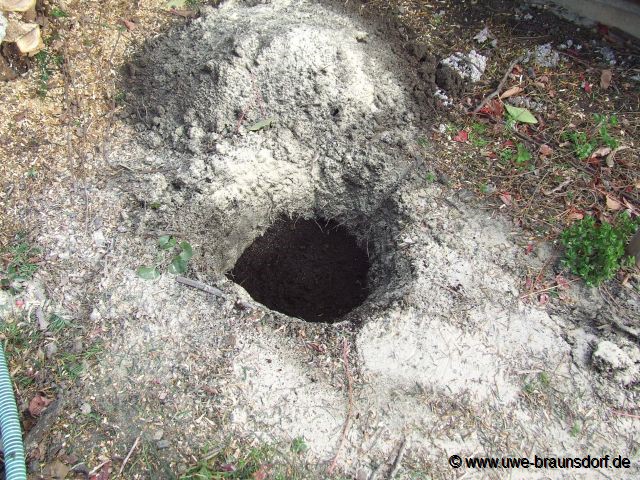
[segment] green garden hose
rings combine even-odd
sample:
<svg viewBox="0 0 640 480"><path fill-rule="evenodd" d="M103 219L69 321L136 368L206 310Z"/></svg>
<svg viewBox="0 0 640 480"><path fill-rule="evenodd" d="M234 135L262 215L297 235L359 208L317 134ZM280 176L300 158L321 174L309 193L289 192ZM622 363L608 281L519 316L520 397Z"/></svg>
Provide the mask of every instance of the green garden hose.
<svg viewBox="0 0 640 480"><path fill-rule="evenodd" d="M25 454L21 429L16 402L2 344L0 342L0 432L3 446L5 470L5 476L6 480L27 480L25 460Z"/></svg>

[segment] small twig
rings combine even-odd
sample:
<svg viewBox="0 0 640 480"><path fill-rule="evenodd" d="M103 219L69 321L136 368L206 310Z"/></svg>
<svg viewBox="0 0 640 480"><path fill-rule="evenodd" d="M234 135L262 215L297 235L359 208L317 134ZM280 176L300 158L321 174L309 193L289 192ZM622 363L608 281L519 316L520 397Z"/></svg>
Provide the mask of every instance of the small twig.
<svg viewBox="0 0 640 480"><path fill-rule="evenodd" d="M388 480L392 480L394 478L400 467L401 462L406 451L407 442L406 437L401 443L397 454L391 470L388 477Z"/></svg>
<svg viewBox="0 0 640 480"><path fill-rule="evenodd" d="M563 286L558 284L544 289L533 291L529 293L520 296L521 300L535 295L563 287ZM568 283L573 283L579 280L572 280L567 282Z"/></svg>
<svg viewBox="0 0 640 480"><path fill-rule="evenodd" d="M94 475L99 471L106 465L112 462L111 461L110 459L103 462L89 472L89 477L90 477Z"/></svg>
<svg viewBox="0 0 640 480"><path fill-rule="evenodd" d="M640 415L636 415L621 411L612 409L611 412L612 413L621 416L637 419L640 419Z"/></svg>
<svg viewBox="0 0 640 480"><path fill-rule="evenodd" d="M177 276L176 279L177 282L185 285L205 292L221 298L226 298L226 295L220 290L216 288L199 281L180 276Z"/></svg>
<svg viewBox="0 0 640 480"><path fill-rule="evenodd" d="M353 392L352 379L349 368L348 355L349 357L349 343L346 338L343 341L343 359L345 375L347 380L348 398L347 415L345 420L336 452L328 468L328 474L331 475L336 467L339 455L345 441L351 422L353 402Z"/></svg>
<svg viewBox="0 0 640 480"><path fill-rule="evenodd" d="M191 10L185 9L175 9L173 8L168 10L164 9L160 10L164 13L168 15L176 16L188 19L197 16L197 13Z"/></svg>
<svg viewBox="0 0 640 480"><path fill-rule="evenodd" d="M264 101L261 93L258 88L255 74L252 71L251 74L252 86L254 91L254 95L262 116L264 118L268 117L267 116L264 106Z"/></svg>
<svg viewBox="0 0 640 480"><path fill-rule="evenodd" d="M122 475L123 471L133 452L137 446L140 440L141 436L139 435L138 435L133 444L133 445L125 458L121 466L119 471L119 475Z"/></svg>
<svg viewBox="0 0 640 480"><path fill-rule="evenodd" d="M486 104L490 100L499 95L510 74L518 63L524 58L521 56L512 61L496 89L482 100L481 102L473 111L474 114L478 113Z"/></svg>

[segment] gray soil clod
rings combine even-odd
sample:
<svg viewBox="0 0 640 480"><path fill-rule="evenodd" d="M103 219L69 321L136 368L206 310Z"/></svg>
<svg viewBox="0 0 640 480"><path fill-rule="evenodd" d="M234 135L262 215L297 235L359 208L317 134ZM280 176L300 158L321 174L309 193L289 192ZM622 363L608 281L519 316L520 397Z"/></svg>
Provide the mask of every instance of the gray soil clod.
<svg viewBox="0 0 640 480"><path fill-rule="evenodd" d="M91 398L92 411L102 416L123 457L142 431L143 442L161 427L164 435L154 446L171 467L191 462L204 445L231 437L267 442L305 438L310 458L322 466L335 454L348 405L341 355L342 337L352 341L353 414L339 466L345 473L365 472L393 457L400 440L408 441L396 478L410 478L410 466L435 478L452 478L447 458L453 454L584 456L607 452L629 456L638 449L637 420L610 412L640 408L638 345L612 331L594 328L612 312L598 292L570 291L576 300L572 308L549 310L522 300L522 272L549 263L550 250L526 256L519 230L482 209L474 196L423 181L432 151L417 144L435 119L436 59L416 46L407 48L377 24L331 4L294 0L226 2L216 9L206 7L202 17L149 42L128 69L128 100L133 107L121 126L107 167L126 167L117 178L87 189L94 211L103 216L98 227L75 216L43 215L41 243L53 260L75 259L59 276L81 280L64 288L65 302L81 302L87 290L93 292L91 326L110 333L101 363L83 377L78 399ZM225 277L246 249L280 218L305 221L320 217L343 227L368 256L367 299L334 325L304 322L257 304L242 287ZM169 273L152 282L136 276L138 266L158 263L157 235L165 231L191 243L195 253L188 276L222 291L224 298L181 285ZM540 478L539 472L521 470L518 478ZM249 129L267 118L275 119L268 128ZM550 478L568 478L563 471L546 471ZM638 299L628 298L629 308L638 312ZM637 461L627 477L638 476Z"/></svg>

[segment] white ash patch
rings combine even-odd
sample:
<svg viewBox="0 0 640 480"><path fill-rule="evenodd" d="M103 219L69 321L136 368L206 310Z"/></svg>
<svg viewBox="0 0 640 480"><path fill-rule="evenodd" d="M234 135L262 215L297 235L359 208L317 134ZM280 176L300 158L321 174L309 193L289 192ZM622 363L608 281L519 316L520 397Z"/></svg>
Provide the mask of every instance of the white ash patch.
<svg viewBox="0 0 640 480"><path fill-rule="evenodd" d="M452 106L453 102L451 98L447 96L445 91L439 88L434 92L434 97L442 101L442 105L445 107L448 107Z"/></svg>
<svg viewBox="0 0 640 480"><path fill-rule="evenodd" d="M552 47L551 42L546 44L536 46L532 52L529 52L530 57L537 66L548 68L553 68L557 66L560 60L560 56L558 52Z"/></svg>
<svg viewBox="0 0 640 480"><path fill-rule="evenodd" d="M465 53L457 52L442 60L441 63L449 67L459 74L461 78L475 83L479 81L484 73L487 63L487 58L474 50L469 51L471 52Z"/></svg>

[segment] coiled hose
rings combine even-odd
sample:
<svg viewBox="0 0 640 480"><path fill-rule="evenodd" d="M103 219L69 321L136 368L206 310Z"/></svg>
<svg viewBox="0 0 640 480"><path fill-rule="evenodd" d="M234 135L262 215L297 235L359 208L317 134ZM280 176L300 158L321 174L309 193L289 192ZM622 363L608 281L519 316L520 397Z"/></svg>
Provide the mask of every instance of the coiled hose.
<svg viewBox="0 0 640 480"><path fill-rule="evenodd" d="M0 430L3 446L5 470L5 476L6 480L27 480L24 448L21 429L16 402L2 344L0 342Z"/></svg>

